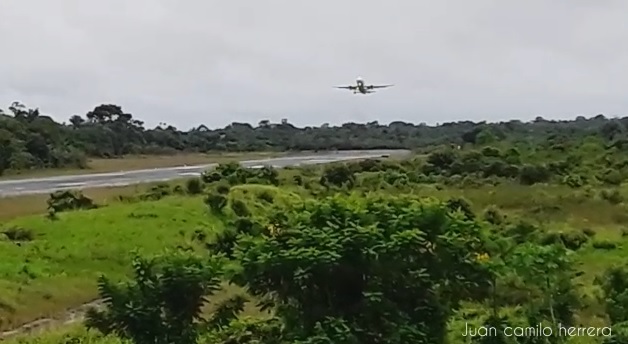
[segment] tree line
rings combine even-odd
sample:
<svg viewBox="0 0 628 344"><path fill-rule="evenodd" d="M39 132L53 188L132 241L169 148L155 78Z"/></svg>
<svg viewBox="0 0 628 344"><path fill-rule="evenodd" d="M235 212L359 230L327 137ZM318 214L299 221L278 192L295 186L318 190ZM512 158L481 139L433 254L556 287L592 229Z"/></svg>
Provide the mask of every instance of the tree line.
<svg viewBox="0 0 628 344"><path fill-rule="evenodd" d="M60 123L48 116L41 114L39 108L30 108L19 102L13 102L6 111L0 110L0 174L7 170L71 167L87 167L87 159L91 157L112 158L132 154L173 154L179 152L227 151L232 152L255 151L351 150L370 149L415 149L445 144L462 145L508 140L524 142L542 142L549 138L562 137L581 137L598 134L610 140L621 138L628 122L628 117L610 119L601 114L589 119L580 116L574 120L552 121L537 117L534 121L524 122L517 120L495 123L465 121L444 123L434 126L396 121L386 125L374 121L365 124L355 123L346 123L339 126L322 125L318 127L296 127L285 119L278 123L262 120L256 125L234 122L223 128L211 129L203 125L187 130L181 130L171 125L161 124L151 129L145 127L145 123L124 110L119 105L103 104L97 106L83 116L73 115L65 122Z"/></svg>

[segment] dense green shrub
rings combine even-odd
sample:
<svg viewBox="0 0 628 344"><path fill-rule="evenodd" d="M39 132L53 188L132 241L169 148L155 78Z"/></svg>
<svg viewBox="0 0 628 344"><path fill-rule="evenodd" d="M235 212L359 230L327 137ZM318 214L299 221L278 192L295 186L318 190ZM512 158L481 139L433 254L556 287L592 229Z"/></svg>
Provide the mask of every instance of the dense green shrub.
<svg viewBox="0 0 628 344"><path fill-rule="evenodd" d="M567 248L571 250L577 250L584 246L588 242L590 238L586 234L581 231L571 230L572 231L560 232L553 232L545 233L541 240L541 243L546 245L557 244L563 244Z"/></svg>
<svg viewBox="0 0 628 344"><path fill-rule="evenodd" d="M17 226L13 226L0 231L1 235L2 233L9 241L16 242L24 242L31 241L35 239L35 232L31 229Z"/></svg>
<svg viewBox="0 0 628 344"><path fill-rule="evenodd" d="M492 207L487 208L484 213L484 220L494 225L499 225L503 223L504 221L504 217L500 211L499 209L494 206L490 206Z"/></svg>
<svg viewBox="0 0 628 344"><path fill-rule="evenodd" d="M169 184L164 182L160 182L152 186L142 194L139 196L141 200L148 201L155 201L172 194L174 190L172 188Z"/></svg>
<svg viewBox="0 0 628 344"><path fill-rule="evenodd" d="M600 197L605 200L612 204L619 204L623 202L624 202L624 198L620 191L618 189L606 190L606 189L600 191Z"/></svg>
<svg viewBox="0 0 628 344"><path fill-rule="evenodd" d="M207 204L211 211L215 213L221 213L223 209L227 204L227 199L224 195L217 193L211 193L205 197L205 204Z"/></svg>
<svg viewBox="0 0 628 344"><path fill-rule="evenodd" d="M618 247L617 242L609 240L594 240L592 243L592 247L596 249L610 250L615 249Z"/></svg>
<svg viewBox="0 0 628 344"><path fill-rule="evenodd" d="M251 214L245 202L239 199L233 199L231 203L231 208L237 216L242 217L247 217L251 215Z"/></svg>
<svg viewBox="0 0 628 344"><path fill-rule="evenodd" d="M329 198L307 201L305 205L283 210L273 216L273 228L265 238L242 237L237 244L235 258L241 263L242 269L236 280L247 287L253 296L267 300L280 318L286 319L284 330L301 340L317 337L329 342L378 342L380 338L388 338L387 343L442 342L450 313L443 308L455 305L462 299L472 299L486 295L489 277L483 265L467 258L469 254L481 253L482 243L479 225L449 216L450 209L444 204L423 201L417 198L376 196L350 197L337 195Z"/></svg>
<svg viewBox="0 0 628 344"><path fill-rule="evenodd" d="M350 188L354 186L355 182L355 176L353 172L349 169L348 165L344 164L332 164L325 168L322 175L320 179L320 183L322 186L329 187L333 186L337 187L341 187L346 186Z"/></svg>
<svg viewBox="0 0 628 344"><path fill-rule="evenodd" d="M202 193L203 189L203 187L202 180L198 178L193 178L186 181L186 192L192 195L196 195Z"/></svg>
<svg viewBox="0 0 628 344"><path fill-rule="evenodd" d="M208 184L222 180L222 176L219 172L215 171L205 171L201 174L201 178L203 182Z"/></svg>
<svg viewBox="0 0 628 344"><path fill-rule="evenodd" d="M525 185L530 185L538 183L543 183L549 181L550 177L549 170L545 166L539 165L524 165L521 169L519 175L520 182Z"/></svg>
<svg viewBox="0 0 628 344"><path fill-rule="evenodd" d="M66 211L84 209L92 209L97 208L97 205L89 198L83 195L81 191L65 190L63 191L58 191L51 193L47 201L48 209L53 212L57 213Z"/></svg>

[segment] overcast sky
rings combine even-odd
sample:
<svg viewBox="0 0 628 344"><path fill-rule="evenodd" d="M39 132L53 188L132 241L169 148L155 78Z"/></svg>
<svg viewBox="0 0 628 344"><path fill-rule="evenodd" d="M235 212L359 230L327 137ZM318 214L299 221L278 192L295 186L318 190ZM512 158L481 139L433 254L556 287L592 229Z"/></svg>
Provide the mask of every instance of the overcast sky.
<svg viewBox="0 0 628 344"><path fill-rule="evenodd" d="M185 129L203 123L213 128L237 121L256 123L265 118L275 122L285 118L297 125L338 124L346 121L387 123L396 120L432 123L461 120L490 121L535 118L574 118L578 115L628 115L628 1L622 0L455 0L228 0L0 0L0 107L7 108L15 99L63 121L73 114L84 114L98 104L113 102L151 126L163 121ZM352 84L359 75L368 83L392 83L397 86L364 97L331 86Z"/></svg>

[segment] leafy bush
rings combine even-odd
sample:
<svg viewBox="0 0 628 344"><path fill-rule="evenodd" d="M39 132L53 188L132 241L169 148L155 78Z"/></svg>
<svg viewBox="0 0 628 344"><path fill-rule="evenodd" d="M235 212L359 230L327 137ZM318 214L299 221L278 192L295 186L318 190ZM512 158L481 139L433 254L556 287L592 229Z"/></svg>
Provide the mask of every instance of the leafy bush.
<svg viewBox="0 0 628 344"><path fill-rule="evenodd" d="M569 174L569 175L564 176L562 180L562 183L572 188L579 188L585 185L586 181L586 179L578 175Z"/></svg>
<svg viewBox="0 0 628 344"><path fill-rule="evenodd" d="M227 258L232 259L233 257L234 248L237 242L238 238L238 229L231 227L224 229L226 230L219 231L213 241L207 244L208 251L218 254L224 254Z"/></svg>
<svg viewBox="0 0 628 344"><path fill-rule="evenodd" d="M434 152L429 154L427 158L427 165L425 165L425 169L427 169L426 174L435 171L440 171L449 169L453 163L457 161L458 157L454 151L450 150L446 150Z"/></svg>
<svg viewBox="0 0 628 344"><path fill-rule="evenodd" d="M32 229L25 228L21 227L14 226L6 229L1 232L9 241L16 242L22 242L31 241L35 239L35 234Z"/></svg>
<svg viewBox="0 0 628 344"><path fill-rule="evenodd" d="M567 248L574 251L579 249L585 244L589 241L589 237L581 231L571 230L573 231L561 232L553 232L547 233L541 238L541 243L545 245L559 244L563 244Z"/></svg>
<svg viewBox="0 0 628 344"><path fill-rule="evenodd" d="M495 148L496 147L486 146L488 147L484 147L481 152L483 156L490 157L500 157L501 153L499 149Z"/></svg>
<svg viewBox="0 0 628 344"><path fill-rule="evenodd" d="M220 289L221 277L223 273L222 263L218 260L190 255L175 254L150 260L137 257L133 260L134 280L125 284L116 284L104 276L100 277L98 283L99 295L104 301L105 309L101 310L93 308L88 311L86 323L87 328L94 328L105 334L114 334L138 344L149 343L161 344L182 343L195 343L201 332L210 325L202 317L202 309L206 302L206 297L213 294Z"/></svg>
<svg viewBox="0 0 628 344"><path fill-rule="evenodd" d="M262 232L261 225L257 222L253 221L250 217L239 217L233 222L233 226L238 234L253 235L253 236L258 235Z"/></svg>
<svg viewBox="0 0 628 344"><path fill-rule="evenodd" d="M625 265L617 265L611 267L605 271L603 275L595 279L595 284L599 285L603 292L603 303L606 309L606 311L612 323L617 324L628 320L628 270Z"/></svg>
<svg viewBox="0 0 628 344"><path fill-rule="evenodd" d="M204 171L201 175L201 179L204 183L208 184L219 181L221 180L223 176L219 173L215 171Z"/></svg>
<svg viewBox="0 0 628 344"><path fill-rule="evenodd" d="M596 249L610 250L615 249L618 247L617 242L609 240L594 240L592 243L592 247Z"/></svg>
<svg viewBox="0 0 628 344"><path fill-rule="evenodd" d="M589 237L594 237L596 235L596 231L590 228L584 228L583 230L582 228L582 233Z"/></svg>
<svg viewBox="0 0 628 344"><path fill-rule="evenodd" d="M279 175L276 169L271 166L263 166L262 168L257 171L257 173L256 177L264 182L275 186L279 185Z"/></svg>
<svg viewBox="0 0 628 344"><path fill-rule="evenodd" d="M273 194L266 190L264 190L258 194L258 197L259 199L268 203L273 203L274 199L274 198Z"/></svg>
<svg viewBox="0 0 628 344"><path fill-rule="evenodd" d="M621 322L613 324L610 337L605 338L601 344L619 344L628 343L628 322Z"/></svg>
<svg viewBox="0 0 628 344"><path fill-rule="evenodd" d="M47 201L48 209L55 213L67 211L71 210L88 209L93 209L97 207L91 199L85 196L79 191L66 190L64 191L58 191L50 194L49 198Z"/></svg>
<svg viewBox="0 0 628 344"><path fill-rule="evenodd" d="M326 167L320 180L320 184L326 187L337 186L335 187L340 187L344 186L353 187L355 183L355 175L349 168L346 164L334 164Z"/></svg>
<svg viewBox="0 0 628 344"><path fill-rule="evenodd" d="M234 199L231 203L231 208L237 216L242 217L247 217L251 215L251 214L247 206L242 200L238 199Z"/></svg>
<svg viewBox="0 0 628 344"><path fill-rule="evenodd" d="M195 195L202 193L203 189L203 187L202 180L198 178L193 178L186 181L186 188L188 194Z"/></svg>
<svg viewBox="0 0 628 344"><path fill-rule="evenodd" d="M492 206L485 210L484 215L484 220L494 225L499 225L503 223L504 219L504 218L499 209L494 206Z"/></svg>
<svg viewBox="0 0 628 344"><path fill-rule="evenodd" d="M464 214L466 218L470 219L474 219L475 215L472 210L471 205L469 201L465 199L460 197L459 197L449 199L446 203L446 207L452 211L460 211Z"/></svg>
<svg viewBox="0 0 628 344"><path fill-rule="evenodd" d="M171 195L174 191L168 183L162 182L157 184L153 186L141 195L140 194L140 199L146 201L154 201L162 199L164 197Z"/></svg>
<svg viewBox="0 0 628 344"><path fill-rule="evenodd" d="M538 183L543 183L549 181L550 177L549 171L546 166L540 165L524 165L521 169L519 175L520 182L525 185L532 185Z"/></svg>
<svg viewBox="0 0 628 344"><path fill-rule="evenodd" d="M217 213L222 213L223 208L227 205L227 199L224 195L217 193L210 193L210 194L206 196L204 201L209 207L212 212Z"/></svg>
<svg viewBox="0 0 628 344"><path fill-rule="evenodd" d="M617 186L621 184L624 178L623 177L621 173L615 169L607 169L597 177L603 183L609 185Z"/></svg>
<svg viewBox="0 0 628 344"><path fill-rule="evenodd" d="M489 280L481 263L468 259L468 255L480 252L482 245L480 227L476 224L452 218L446 205L414 198L373 196L360 197L337 195L320 200L312 200L300 205L271 214L275 228L270 235L260 238L239 238L234 254L242 269L234 279L247 287L253 296L266 300L265 304L273 305L274 312L281 318L290 317L284 324L284 330L301 341L316 336L325 342L351 342L362 343L379 342L381 337L394 344L428 342L442 342L450 313L439 311L446 305L457 305L459 300L470 299L486 294Z"/></svg>
<svg viewBox="0 0 628 344"><path fill-rule="evenodd" d="M611 190L602 190L600 193L600 197L605 200L612 204L619 204L625 201L623 196L618 189L613 189Z"/></svg>
<svg viewBox="0 0 628 344"><path fill-rule="evenodd" d="M219 183L215 188L216 192L217 192L220 194L225 195L229 193L231 188L231 187L229 184L225 183Z"/></svg>
<svg viewBox="0 0 628 344"><path fill-rule="evenodd" d="M516 223L507 227L505 234L506 236L511 238L515 243L520 244L533 241L538 235L539 231L538 227L526 221L520 221Z"/></svg>

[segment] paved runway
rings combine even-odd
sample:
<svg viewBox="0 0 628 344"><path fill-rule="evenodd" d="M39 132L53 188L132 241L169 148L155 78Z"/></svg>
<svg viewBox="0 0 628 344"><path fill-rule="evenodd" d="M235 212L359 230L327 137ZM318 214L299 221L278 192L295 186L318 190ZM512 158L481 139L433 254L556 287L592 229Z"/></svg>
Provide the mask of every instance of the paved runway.
<svg viewBox="0 0 628 344"><path fill-rule="evenodd" d="M203 171L213 168L218 164L188 166L129 171L123 171L116 173L105 173L61 176L53 177L0 181L0 197L28 194L50 193L58 190L130 185L149 182L163 181L200 175ZM246 168L259 168L268 165L279 168L287 166L293 166L326 163L366 158L375 158L387 155L393 156L406 155L411 152L404 150L373 150L371 151L341 151L330 153L326 152L317 154L243 161L239 162Z"/></svg>

